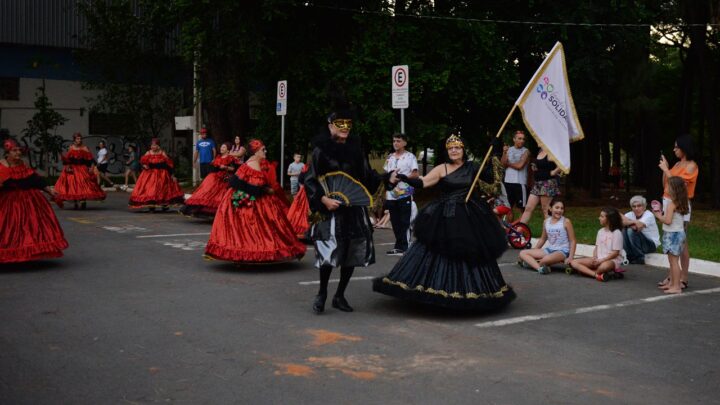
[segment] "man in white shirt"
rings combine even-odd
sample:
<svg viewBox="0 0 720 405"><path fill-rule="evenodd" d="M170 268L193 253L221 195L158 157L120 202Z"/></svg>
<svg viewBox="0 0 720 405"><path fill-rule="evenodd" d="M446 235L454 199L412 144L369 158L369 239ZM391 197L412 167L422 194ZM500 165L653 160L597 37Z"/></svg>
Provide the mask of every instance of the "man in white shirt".
<svg viewBox="0 0 720 405"><path fill-rule="evenodd" d="M388 255L398 256L402 256L408 248L410 241L410 225L411 221L414 189L405 182L399 182L394 188L386 193L386 208L388 209L392 226L396 241L393 249L387 252ZM389 173L394 171L398 174L403 174L411 178L418 177L418 166L416 156L405 150L407 143L407 135L396 132L393 136L393 146L394 152L388 156L384 165L385 172Z"/></svg>
<svg viewBox="0 0 720 405"><path fill-rule="evenodd" d="M509 221L513 221L513 216L512 208L517 207L524 210L527 199L527 166L530 159L530 153L528 149L524 147L525 141L525 133L521 130L517 130L514 135L513 140L514 146L504 149L501 162L506 168L505 173L504 184L511 210L505 218Z"/></svg>
<svg viewBox="0 0 720 405"><path fill-rule="evenodd" d="M651 211L647 210L647 201L643 196L637 195L632 197L630 201L631 211L627 212L622 219L624 228L623 232L624 246L628 259L631 264L645 264L645 254L655 252L660 245L660 236L657 224L654 216Z"/></svg>
<svg viewBox="0 0 720 405"><path fill-rule="evenodd" d="M98 142L97 150L98 149L96 160L97 162L97 176L98 184L103 185L103 180L109 183L111 188L116 186L112 181L107 174L109 162L108 150L107 150L105 141L102 140Z"/></svg>

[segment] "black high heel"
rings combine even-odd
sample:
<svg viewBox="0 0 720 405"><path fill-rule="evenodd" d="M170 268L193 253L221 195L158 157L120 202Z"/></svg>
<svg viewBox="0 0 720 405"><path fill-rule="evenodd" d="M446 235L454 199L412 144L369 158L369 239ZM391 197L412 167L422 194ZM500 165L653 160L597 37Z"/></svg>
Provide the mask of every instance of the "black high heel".
<svg viewBox="0 0 720 405"><path fill-rule="evenodd" d="M332 306L337 309L344 312L353 312L354 310L348 303L346 299L342 296L334 296L332 302Z"/></svg>
<svg viewBox="0 0 720 405"><path fill-rule="evenodd" d="M316 294L313 304L313 311L315 314L319 314L323 312L324 312L325 303L327 296L325 295L318 294L317 296ZM334 299L333 302L334 304Z"/></svg>

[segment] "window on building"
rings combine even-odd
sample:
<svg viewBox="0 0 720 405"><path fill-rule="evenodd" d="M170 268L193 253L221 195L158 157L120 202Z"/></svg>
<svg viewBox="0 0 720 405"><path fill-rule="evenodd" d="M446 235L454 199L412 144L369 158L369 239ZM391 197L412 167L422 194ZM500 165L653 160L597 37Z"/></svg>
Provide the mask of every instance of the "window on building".
<svg viewBox="0 0 720 405"><path fill-rule="evenodd" d="M15 101L19 100L19 78L12 78L0 77L0 100L11 100Z"/></svg>

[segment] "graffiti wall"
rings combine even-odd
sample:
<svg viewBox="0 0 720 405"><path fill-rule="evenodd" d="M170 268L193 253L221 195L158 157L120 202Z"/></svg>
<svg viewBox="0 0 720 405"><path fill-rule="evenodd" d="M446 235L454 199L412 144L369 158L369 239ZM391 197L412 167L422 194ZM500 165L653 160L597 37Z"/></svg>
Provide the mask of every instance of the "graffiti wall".
<svg viewBox="0 0 720 405"><path fill-rule="evenodd" d="M125 161L128 155L127 146L132 143L123 137L115 136L91 136L83 137L83 142L95 156L98 150L97 146L100 141L105 140L109 158L108 171L111 174L123 174L125 169ZM20 143L27 148L27 159L32 168L37 168L41 166L41 149L36 144L35 140L26 135L20 138ZM49 162L48 175L58 175L62 167L62 162L60 154L49 155ZM69 138L62 141L63 153L67 151L72 142ZM144 147L139 145L138 157L144 152Z"/></svg>
<svg viewBox="0 0 720 405"><path fill-rule="evenodd" d="M91 135L83 137L83 142L95 156L98 150L97 144L101 141L105 141L108 152L108 173L112 175L122 175L125 171L125 163L128 157L128 145L132 144L137 147L136 151L138 159L148 150L149 146L141 143L137 143L121 136L111 136ZM161 142L163 149L175 160L176 170L180 166L190 167L192 152L189 140L181 137L174 137L172 145L167 142ZM26 157L31 167L37 169L41 167L41 150L36 140L26 134L18 139L19 143L27 149ZM54 154L49 157L49 167L46 175L53 176L58 175L62 168L61 154ZM72 143L71 139L62 139L62 153L66 152Z"/></svg>

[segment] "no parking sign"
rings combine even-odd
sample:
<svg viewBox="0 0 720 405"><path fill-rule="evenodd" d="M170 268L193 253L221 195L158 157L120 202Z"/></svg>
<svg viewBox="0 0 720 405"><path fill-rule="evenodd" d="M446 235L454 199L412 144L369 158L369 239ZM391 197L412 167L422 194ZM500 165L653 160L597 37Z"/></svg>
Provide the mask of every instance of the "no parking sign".
<svg viewBox="0 0 720 405"><path fill-rule="evenodd" d="M392 66L391 76L392 86L392 108L397 109L405 109L409 107L409 72L408 65Z"/></svg>
<svg viewBox="0 0 720 405"><path fill-rule="evenodd" d="M277 88L277 98L276 111L276 115L279 115L283 116L287 114L287 80L278 81Z"/></svg>

